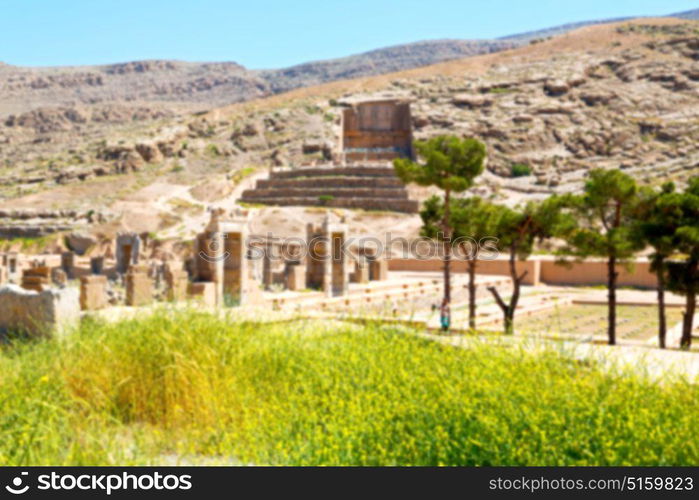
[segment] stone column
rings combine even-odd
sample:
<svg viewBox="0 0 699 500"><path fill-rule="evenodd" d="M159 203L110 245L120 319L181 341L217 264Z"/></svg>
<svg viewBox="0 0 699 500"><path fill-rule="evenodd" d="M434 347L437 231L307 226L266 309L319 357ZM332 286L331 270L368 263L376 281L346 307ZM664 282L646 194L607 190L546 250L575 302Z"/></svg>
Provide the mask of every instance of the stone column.
<svg viewBox="0 0 699 500"><path fill-rule="evenodd" d="M107 296L106 294L107 280L106 276L102 275L88 275L80 278L80 305L82 310L95 310L103 308L107 306Z"/></svg>
<svg viewBox="0 0 699 500"><path fill-rule="evenodd" d="M102 274L104 266L104 256L99 256L97 257L92 257L90 260L91 273L97 275Z"/></svg>
<svg viewBox="0 0 699 500"><path fill-rule="evenodd" d="M272 244L269 240L264 243L263 264L263 284L265 289L269 289L274 283L274 277L272 257L273 251Z"/></svg>
<svg viewBox="0 0 699 500"><path fill-rule="evenodd" d="M137 233L118 233L116 240L116 264L117 272L123 274L127 272L130 266L138 264L141 244L141 240Z"/></svg>
<svg viewBox="0 0 699 500"><path fill-rule="evenodd" d="M153 288L151 279L148 276L147 270L132 266L127 273L125 282L126 294L126 305L131 306L143 306L151 303L153 299Z"/></svg>
<svg viewBox="0 0 699 500"><path fill-rule="evenodd" d="M330 215L327 214L321 226L317 227L310 223L307 227L307 244L309 245L307 261L307 285L322 289L328 297L345 295L348 290L349 273L347 263L347 256L343 253L343 248L347 234L347 227L344 222L336 223L331 221Z"/></svg>
<svg viewBox="0 0 699 500"><path fill-rule="evenodd" d="M75 254L71 251L66 251L61 254L61 269L66 273L67 279L73 279L74 264Z"/></svg>
<svg viewBox="0 0 699 500"><path fill-rule="evenodd" d="M214 210L211 219L203 234L199 235L197 249L197 281L210 281L215 283L216 305L223 306L229 304L244 304L250 283L248 279L247 246L247 239L250 213L238 210L229 218L224 218L224 210Z"/></svg>
<svg viewBox="0 0 699 500"><path fill-rule="evenodd" d="M165 266L164 275L166 286L166 296L168 301L179 301L186 300L189 281L186 271L179 269L174 269L168 266Z"/></svg>

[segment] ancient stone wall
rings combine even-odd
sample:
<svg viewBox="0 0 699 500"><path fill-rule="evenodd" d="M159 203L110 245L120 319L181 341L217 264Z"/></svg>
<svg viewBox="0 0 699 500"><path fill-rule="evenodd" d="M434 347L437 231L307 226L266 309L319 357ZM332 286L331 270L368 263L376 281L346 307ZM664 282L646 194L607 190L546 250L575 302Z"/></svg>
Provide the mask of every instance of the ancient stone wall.
<svg viewBox="0 0 699 500"><path fill-rule="evenodd" d="M361 256L355 260L354 267L354 271L350 275L350 282L355 283L364 284L368 282L370 277L369 272L369 263L366 258Z"/></svg>
<svg viewBox="0 0 699 500"><path fill-rule="evenodd" d="M389 268L387 260L383 258L379 258L370 260L369 265L369 279L372 280L380 281L388 279L388 270Z"/></svg>
<svg viewBox="0 0 699 500"><path fill-rule="evenodd" d="M97 310L108 306L107 295L107 278L103 275L88 275L80 278L80 306L82 310Z"/></svg>
<svg viewBox="0 0 699 500"><path fill-rule="evenodd" d="M131 267L126 275L125 281L126 295L126 305L131 306L143 306L151 303L153 299L153 283L146 270L135 267Z"/></svg>
<svg viewBox="0 0 699 500"><path fill-rule="evenodd" d="M347 235L347 226L343 223L333 223L327 214L321 226L316 226L311 223L307 224L307 230L306 285L309 287L321 289L328 296L335 296L344 295L348 292L349 278L349 268L346 255L341 251Z"/></svg>
<svg viewBox="0 0 699 500"><path fill-rule="evenodd" d="M9 284L0 288L0 332L18 331L27 333L31 336L48 336L61 333L77 324L80 312L79 297L79 292L77 288L48 289L41 292L26 290L16 285Z"/></svg>
<svg viewBox="0 0 699 500"><path fill-rule="evenodd" d="M29 290L33 290L38 292L42 291L50 286L51 272L51 268L44 266L38 266L23 270L21 284L22 288Z"/></svg>
<svg viewBox="0 0 699 500"><path fill-rule="evenodd" d="M188 288L188 293L191 298L200 302L204 307L215 307L217 303L216 283L212 282L196 282L194 283L189 283Z"/></svg>
<svg viewBox="0 0 699 500"><path fill-rule="evenodd" d="M166 296L168 301L179 301L187 299L187 291L189 282L187 274L185 270L168 267L166 267L164 274L166 285Z"/></svg>
<svg viewBox="0 0 699 500"><path fill-rule="evenodd" d="M139 260L141 245L141 239L137 233L118 233L116 240L116 262L117 272L122 273L122 274L127 272L130 266L138 264Z"/></svg>
<svg viewBox="0 0 699 500"><path fill-rule="evenodd" d="M288 290L297 291L306 289L306 266L296 263L288 263L285 268L285 285Z"/></svg>
<svg viewBox="0 0 699 500"><path fill-rule="evenodd" d="M395 100L384 100L380 101L371 101L359 103L343 111L342 120L342 140L341 149L346 162L388 160L399 157L413 157L412 146L412 129L410 109L409 103Z"/></svg>

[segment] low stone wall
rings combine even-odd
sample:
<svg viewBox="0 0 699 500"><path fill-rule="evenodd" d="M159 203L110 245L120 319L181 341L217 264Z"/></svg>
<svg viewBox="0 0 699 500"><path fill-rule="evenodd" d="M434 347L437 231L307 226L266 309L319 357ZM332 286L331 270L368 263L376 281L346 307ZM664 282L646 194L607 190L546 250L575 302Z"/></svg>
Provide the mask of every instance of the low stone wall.
<svg viewBox="0 0 699 500"><path fill-rule="evenodd" d="M565 285L592 286L605 285L607 281L606 260L587 260L578 262L572 261L566 265L558 262L553 257L543 256L523 261L518 261L516 265L518 273L527 272L522 284L529 285L537 285L541 283L553 285ZM657 281L655 276L650 270L650 263L645 259L638 259L632 262L630 270L626 269L624 265L617 265L618 279L618 285L645 288L657 288ZM389 259L389 271L441 271L443 268L441 259L409 259ZM478 262L477 274L498 275L509 275L509 262L507 258L500 258L493 260L482 260ZM454 260L451 268L455 273L467 272L466 262L462 260Z"/></svg>
<svg viewBox="0 0 699 500"><path fill-rule="evenodd" d="M78 323L80 314L79 292L77 288L50 289L40 292L25 290L18 286L9 284L0 288L0 332L18 331L26 333L34 337L59 334Z"/></svg>
<svg viewBox="0 0 699 500"><path fill-rule="evenodd" d="M388 264L390 271L411 271L434 272L442 271L443 264L441 259L389 259ZM506 259L498 259L490 261L478 261L477 274L494 275L505 275L509 276L509 261ZM539 285L540 263L537 261L519 261L516 265L518 273L528 272L523 280L523 284L528 285ZM467 273L467 265L465 261L461 260L454 260L451 264L452 271L456 273Z"/></svg>
<svg viewBox="0 0 699 500"><path fill-rule="evenodd" d="M339 175L360 176L379 177L383 176L393 178L397 177L392 166L363 166L359 165L349 166L344 166L326 165L328 166L308 167L304 167L285 170L273 170L270 175L271 178L283 179L330 175L335 176Z"/></svg>
<svg viewBox="0 0 699 500"><path fill-rule="evenodd" d="M404 187L332 187L322 186L317 188L297 187L281 187L261 188L259 187L243 191L243 198L274 198L315 197L317 201L319 196L332 196L336 198L370 198L387 199L408 200L408 194Z"/></svg>
<svg viewBox="0 0 699 500"><path fill-rule="evenodd" d="M419 208L419 202L414 200L367 198L337 198L321 202L317 197L272 198L259 198L252 196L246 196L240 200L247 203L255 203L279 206L322 206L336 208L343 208L373 210L383 210L410 213L417 213Z"/></svg>
<svg viewBox="0 0 699 500"><path fill-rule="evenodd" d="M553 258L541 259L541 281L552 284L567 285L601 285L607 283L607 262L602 260L588 260L581 262L572 262L568 267L558 263ZM617 266L619 286L628 286L646 288L657 288L657 278L650 270L650 263L644 259L636 259L628 270L623 264Z"/></svg>
<svg viewBox="0 0 699 500"><path fill-rule="evenodd" d="M386 177L361 177L343 176L339 175L334 177L328 176L320 177L298 178L279 179L275 178L256 180L256 188L260 189L303 188L321 188L325 189L333 187L340 188L404 188L404 184L398 178Z"/></svg>

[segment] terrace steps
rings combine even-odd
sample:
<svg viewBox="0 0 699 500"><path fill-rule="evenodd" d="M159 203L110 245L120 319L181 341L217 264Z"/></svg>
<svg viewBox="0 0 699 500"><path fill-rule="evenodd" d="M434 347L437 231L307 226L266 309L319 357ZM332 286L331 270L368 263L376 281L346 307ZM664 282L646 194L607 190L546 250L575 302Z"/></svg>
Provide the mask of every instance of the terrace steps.
<svg viewBox="0 0 699 500"><path fill-rule="evenodd" d="M240 201L246 203L285 206L322 206L340 208L395 211L409 213L417 213L420 204L415 200L410 200L406 188L395 174L392 167L375 165L358 165L356 166L338 166L306 167L282 170L273 170L268 179L257 180L255 188L245 190L242 194Z"/></svg>
<svg viewBox="0 0 699 500"><path fill-rule="evenodd" d="M443 283L441 277L417 277L394 278L383 281L373 281L366 285L351 285L347 295L340 297L324 297L321 292L307 292L299 294L279 294L269 297L274 308L283 310L313 308L319 311L344 310L351 312L361 312L363 308L373 308L385 306L409 307L422 301L422 306L415 309L423 309L431 304L439 304L443 291ZM477 294L478 299L485 297L488 286L494 285L506 291L509 284L509 278L500 276L481 276L478 283ZM468 296L467 285L467 279L465 275L455 274L452 278L452 294L454 302L465 302Z"/></svg>

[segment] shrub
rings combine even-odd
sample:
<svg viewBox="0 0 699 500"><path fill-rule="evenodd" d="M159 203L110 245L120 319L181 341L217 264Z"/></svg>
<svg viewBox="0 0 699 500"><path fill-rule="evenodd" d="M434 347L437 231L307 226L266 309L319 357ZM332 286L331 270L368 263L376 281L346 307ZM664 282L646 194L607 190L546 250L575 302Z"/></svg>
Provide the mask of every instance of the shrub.
<svg viewBox="0 0 699 500"><path fill-rule="evenodd" d="M532 170L530 166L526 164L513 164L511 167L511 177L521 177L528 176L532 174Z"/></svg>

